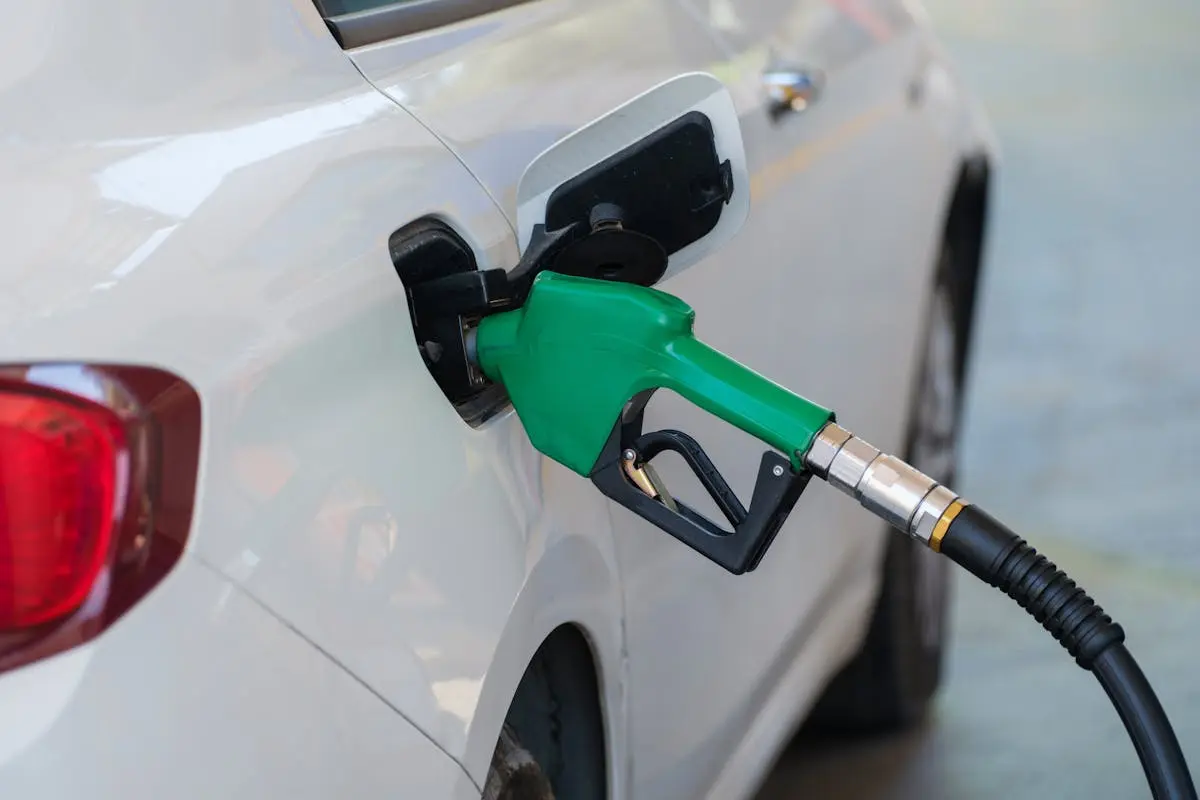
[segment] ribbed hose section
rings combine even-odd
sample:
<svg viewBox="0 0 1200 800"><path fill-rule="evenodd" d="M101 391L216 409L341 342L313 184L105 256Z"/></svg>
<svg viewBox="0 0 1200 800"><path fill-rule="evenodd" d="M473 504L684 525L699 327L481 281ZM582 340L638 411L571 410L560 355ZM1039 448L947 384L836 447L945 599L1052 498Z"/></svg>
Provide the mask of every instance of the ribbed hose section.
<svg viewBox="0 0 1200 800"><path fill-rule="evenodd" d="M953 519L940 542L940 551L982 580L1006 593L1028 612L1067 649L1080 666L1093 672L1107 692L1131 737L1156 800L1196 800L1196 794L1186 762L1170 722L1140 668L1123 644L1124 632L1101 608L1061 570L996 520L974 506L965 506Z"/></svg>
<svg viewBox="0 0 1200 800"><path fill-rule="evenodd" d="M1087 593L1050 561L992 517L974 506L966 506L954 519L941 543L941 552L986 582L1006 593L1035 618L1076 660L1081 667L1090 670L1097 656L1110 646L1124 641L1124 632Z"/></svg>

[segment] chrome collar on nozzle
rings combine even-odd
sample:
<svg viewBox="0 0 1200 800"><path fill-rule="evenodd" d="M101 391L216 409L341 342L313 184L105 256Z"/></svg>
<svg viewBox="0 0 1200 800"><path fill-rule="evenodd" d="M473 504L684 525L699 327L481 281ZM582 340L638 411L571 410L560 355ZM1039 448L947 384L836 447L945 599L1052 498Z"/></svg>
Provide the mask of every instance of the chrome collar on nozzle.
<svg viewBox="0 0 1200 800"><path fill-rule="evenodd" d="M936 523L959 495L894 456L886 454L831 421L822 428L804 457L805 464L812 472L845 493L855 498L867 509L894 527L929 545Z"/></svg>

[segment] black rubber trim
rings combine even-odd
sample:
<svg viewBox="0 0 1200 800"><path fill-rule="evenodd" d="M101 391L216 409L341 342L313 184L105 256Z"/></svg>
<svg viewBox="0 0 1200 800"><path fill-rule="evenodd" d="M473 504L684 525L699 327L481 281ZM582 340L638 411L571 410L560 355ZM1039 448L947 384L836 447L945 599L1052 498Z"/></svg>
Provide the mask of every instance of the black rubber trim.
<svg viewBox="0 0 1200 800"><path fill-rule="evenodd" d="M420 32L525 3L533 0L406 0L370 9L326 18L327 25L343 49L350 49Z"/></svg>

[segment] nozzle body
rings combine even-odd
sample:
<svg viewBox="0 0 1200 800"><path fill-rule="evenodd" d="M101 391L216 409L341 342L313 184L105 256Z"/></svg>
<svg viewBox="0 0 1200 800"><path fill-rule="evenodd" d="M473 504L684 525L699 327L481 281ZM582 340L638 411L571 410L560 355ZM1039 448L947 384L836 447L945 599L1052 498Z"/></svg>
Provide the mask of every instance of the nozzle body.
<svg viewBox="0 0 1200 800"><path fill-rule="evenodd" d="M474 337L474 353L479 367L491 379L504 385L535 448L583 476L588 476L628 402L645 391L667 388L786 454L798 470L817 433L833 418L832 412L797 395L698 341L693 335L694 311L678 298L656 290L631 284L566 276L551 272L540 273L521 309L483 318Z"/></svg>

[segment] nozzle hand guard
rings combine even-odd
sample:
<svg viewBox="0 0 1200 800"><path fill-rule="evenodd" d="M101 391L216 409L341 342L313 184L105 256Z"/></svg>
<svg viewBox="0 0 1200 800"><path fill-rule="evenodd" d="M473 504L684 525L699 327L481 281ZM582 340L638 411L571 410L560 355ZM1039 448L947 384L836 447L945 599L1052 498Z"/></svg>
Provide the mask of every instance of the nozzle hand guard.
<svg viewBox="0 0 1200 800"><path fill-rule="evenodd" d="M505 387L535 448L593 481L602 492L736 574L754 568L810 477L802 460L818 432L834 415L697 341L693 335L694 311L669 294L640 286L543 272L536 278L523 308L482 319L475 337L475 358L485 374ZM643 411L653 391L665 387L777 449L764 455L750 508L746 511L695 440L679 431L641 432ZM669 448L685 458L733 528L725 529L679 502L676 510L637 487L626 474L621 459L629 451L642 463Z"/></svg>
<svg viewBox="0 0 1200 800"><path fill-rule="evenodd" d="M615 427L590 476L597 488L611 499L637 514L734 574L742 574L756 568L809 481L811 472L793 470L788 459L771 450L763 454L749 510L744 506L696 440L681 431L668 429L642 434L644 408L650 392L634 401ZM730 524L728 530L683 503L672 499L667 503L644 492L627 478L624 466L630 461L640 465L669 450L682 456Z"/></svg>

